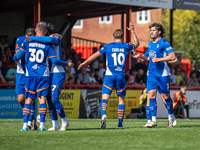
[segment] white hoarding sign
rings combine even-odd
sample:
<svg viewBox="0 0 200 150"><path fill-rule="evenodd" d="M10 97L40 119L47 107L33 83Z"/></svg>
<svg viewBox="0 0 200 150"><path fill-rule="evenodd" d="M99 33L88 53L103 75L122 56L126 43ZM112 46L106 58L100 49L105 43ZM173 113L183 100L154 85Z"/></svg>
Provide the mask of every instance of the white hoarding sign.
<svg viewBox="0 0 200 150"><path fill-rule="evenodd" d="M184 103L189 105L189 117L192 118L200 118L200 92L198 91L187 91L185 96L187 97L187 101L188 102ZM157 93L157 104L158 102L157 117L160 118L167 118L167 111L163 103L162 104L162 100L161 97L159 93ZM178 90L171 90L171 95L175 92ZM186 112L184 109L185 114L186 116Z"/></svg>

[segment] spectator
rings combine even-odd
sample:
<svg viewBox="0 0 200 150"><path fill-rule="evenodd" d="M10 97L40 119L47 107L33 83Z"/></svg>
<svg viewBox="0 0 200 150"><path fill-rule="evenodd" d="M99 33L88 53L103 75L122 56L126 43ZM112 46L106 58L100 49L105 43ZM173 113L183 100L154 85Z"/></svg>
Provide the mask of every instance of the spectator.
<svg viewBox="0 0 200 150"><path fill-rule="evenodd" d="M187 86L189 85L189 83L190 79L187 73L185 73L185 75L183 79L184 84ZM179 85L180 87L180 84Z"/></svg>
<svg viewBox="0 0 200 150"><path fill-rule="evenodd" d="M9 47L5 47L4 50L4 52L6 56L6 63L8 67L8 68L13 67L14 61L13 60L13 56L11 51Z"/></svg>
<svg viewBox="0 0 200 150"><path fill-rule="evenodd" d="M16 72L17 64L15 63L13 63L14 67L9 69L7 72L5 77L9 84L10 83L15 83L16 81Z"/></svg>
<svg viewBox="0 0 200 150"><path fill-rule="evenodd" d="M196 76L196 72L194 71L192 71L191 74L189 84L189 86L199 86L198 80L197 80Z"/></svg>
<svg viewBox="0 0 200 150"><path fill-rule="evenodd" d="M146 85L146 80L147 78L144 74L144 73L143 69L139 69L138 72L138 74L136 76L136 83L138 83L140 85Z"/></svg>
<svg viewBox="0 0 200 150"><path fill-rule="evenodd" d="M171 69L171 73L170 78L172 80L172 84L170 85L174 86L177 85L177 76L175 74L175 69Z"/></svg>
<svg viewBox="0 0 200 150"><path fill-rule="evenodd" d="M144 73L145 72L147 71L147 65L143 62L145 61L141 61L141 62L136 64L134 68L135 68L137 72L139 69L142 69Z"/></svg>
<svg viewBox="0 0 200 150"><path fill-rule="evenodd" d="M98 66L99 62L97 58L90 63L91 68L95 69L99 67ZM97 52L99 50L95 47L93 47L93 54Z"/></svg>
<svg viewBox="0 0 200 150"><path fill-rule="evenodd" d="M87 77L86 67L83 67L80 71L80 72L77 77L78 78L80 79L81 83L82 84L86 84L86 75Z"/></svg>
<svg viewBox="0 0 200 150"><path fill-rule="evenodd" d="M74 65L74 70L75 68L76 77L80 72L80 70L77 70L79 65L81 64L81 61L79 60L77 60Z"/></svg>
<svg viewBox="0 0 200 150"><path fill-rule="evenodd" d="M95 69L95 73L94 77L97 82L101 85L103 84L103 80L101 78L99 74L99 69Z"/></svg>
<svg viewBox="0 0 200 150"><path fill-rule="evenodd" d="M67 57L71 59L72 61L73 59L73 53L76 51L73 49L71 49L70 52Z"/></svg>
<svg viewBox="0 0 200 150"><path fill-rule="evenodd" d="M131 76L130 74L128 84L131 85L136 83L136 79L137 73L136 69L132 69L134 70L131 70Z"/></svg>
<svg viewBox="0 0 200 150"><path fill-rule="evenodd" d="M185 103L187 100L188 99L184 96L186 93L186 86L183 85L182 87L181 85L180 92L176 92L172 95L173 105L173 113L176 118L179 118L177 117L185 118L184 109L185 107L187 114L187 118L189 118L189 105L185 105ZM182 117L181 116L181 111L183 115Z"/></svg>
<svg viewBox="0 0 200 150"><path fill-rule="evenodd" d="M66 77L64 83L64 84L68 84L68 78L71 78L69 77L73 78L74 81L74 77L71 73L71 68L69 67L65 67L66 73Z"/></svg>
<svg viewBox="0 0 200 150"><path fill-rule="evenodd" d="M74 63L78 60L78 56L76 52L73 52L72 55L72 59L73 57L72 62Z"/></svg>
<svg viewBox="0 0 200 150"><path fill-rule="evenodd" d="M179 68L177 68L176 73L177 81L177 85L179 85L180 81L182 81L183 80L181 74L181 69Z"/></svg>
<svg viewBox="0 0 200 150"><path fill-rule="evenodd" d="M102 80L104 78L104 74L106 70L107 69L103 68L104 65L102 60L101 62L100 60L99 65L99 74Z"/></svg>
<svg viewBox="0 0 200 150"><path fill-rule="evenodd" d="M78 53L78 60L82 61L81 62L81 63L85 61L85 59L82 59L82 53Z"/></svg>
<svg viewBox="0 0 200 150"><path fill-rule="evenodd" d="M74 84L74 80L73 77L69 77L68 80L68 85L73 85Z"/></svg>
<svg viewBox="0 0 200 150"><path fill-rule="evenodd" d="M129 82L130 70L128 70L125 72L125 76L126 84L130 83Z"/></svg>
<svg viewBox="0 0 200 150"><path fill-rule="evenodd" d="M2 73L3 77L5 77L8 69L8 67L6 63L6 55L3 53L1 57L2 67L0 68Z"/></svg>
<svg viewBox="0 0 200 150"><path fill-rule="evenodd" d="M196 77L199 83L200 81L200 73L198 69L198 64L196 63L194 63L194 69L191 73L194 71L196 73ZM190 75L191 77L191 74Z"/></svg>
<svg viewBox="0 0 200 150"><path fill-rule="evenodd" d="M80 85L81 84L81 80L78 78L76 78L76 80L75 84Z"/></svg>
<svg viewBox="0 0 200 150"><path fill-rule="evenodd" d="M86 76L86 84L93 85L97 85L98 83L95 79L94 77L95 73L94 69L93 71L92 69L89 74L89 75Z"/></svg>
<svg viewBox="0 0 200 150"><path fill-rule="evenodd" d="M0 83L7 83L7 82L3 75L2 74L1 70L2 66L2 61L0 61Z"/></svg>

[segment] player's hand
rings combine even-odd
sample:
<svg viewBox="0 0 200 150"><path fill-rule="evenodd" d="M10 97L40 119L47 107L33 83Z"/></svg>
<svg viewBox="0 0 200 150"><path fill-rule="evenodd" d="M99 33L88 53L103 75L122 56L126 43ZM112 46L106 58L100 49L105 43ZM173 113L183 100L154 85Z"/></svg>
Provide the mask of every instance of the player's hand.
<svg viewBox="0 0 200 150"><path fill-rule="evenodd" d="M62 39L62 35L58 34L59 33L55 33L48 36L50 37L57 36L61 39Z"/></svg>
<svg viewBox="0 0 200 150"><path fill-rule="evenodd" d="M66 61L68 62L68 67L73 67L75 65L71 62L73 61L71 60Z"/></svg>
<svg viewBox="0 0 200 150"><path fill-rule="evenodd" d="M159 58L154 58L156 57L152 58L152 62L155 63L160 62Z"/></svg>
<svg viewBox="0 0 200 150"><path fill-rule="evenodd" d="M134 24L131 20L129 23L129 27L126 27L129 31L133 32L134 30Z"/></svg>
<svg viewBox="0 0 200 150"><path fill-rule="evenodd" d="M137 58L141 55L139 54L134 50L133 52L132 50L133 54L132 56L133 58Z"/></svg>
<svg viewBox="0 0 200 150"><path fill-rule="evenodd" d="M84 63L82 63L78 66L78 70L79 70L84 67L86 67L87 64L83 62Z"/></svg>

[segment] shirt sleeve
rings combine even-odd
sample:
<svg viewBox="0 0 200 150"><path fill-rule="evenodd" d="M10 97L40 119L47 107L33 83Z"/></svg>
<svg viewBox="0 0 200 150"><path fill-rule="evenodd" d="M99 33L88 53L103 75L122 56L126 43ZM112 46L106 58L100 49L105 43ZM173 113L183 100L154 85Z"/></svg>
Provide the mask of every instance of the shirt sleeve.
<svg viewBox="0 0 200 150"><path fill-rule="evenodd" d="M148 57L149 55L149 48L144 54L145 57Z"/></svg>
<svg viewBox="0 0 200 150"><path fill-rule="evenodd" d="M102 55L106 53L107 49L107 45L104 45L99 51L100 54Z"/></svg>
<svg viewBox="0 0 200 150"><path fill-rule="evenodd" d="M35 41L39 42L52 44L57 45L59 41L59 37L55 36L51 37L47 36L30 36L30 42Z"/></svg>
<svg viewBox="0 0 200 150"><path fill-rule="evenodd" d="M172 53L170 52L174 52L172 47L169 42L166 42L164 46L164 49L167 54Z"/></svg>
<svg viewBox="0 0 200 150"><path fill-rule="evenodd" d="M23 43L22 44L19 48L19 51L17 53L13 58L14 61L18 61L20 59L24 56L26 51L25 50L25 45L27 44Z"/></svg>
<svg viewBox="0 0 200 150"><path fill-rule="evenodd" d="M15 44L15 52L16 54L19 50L19 48L20 42L19 44L20 40L18 37Z"/></svg>
<svg viewBox="0 0 200 150"><path fill-rule="evenodd" d="M134 49L134 44L128 44L128 48L130 51Z"/></svg>
<svg viewBox="0 0 200 150"><path fill-rule="evenodd" d="M53 64L65 66L69 64L68 63L64 61L58 59L56 55L52 46L49 47L48 55L50 59Z"/></svg>

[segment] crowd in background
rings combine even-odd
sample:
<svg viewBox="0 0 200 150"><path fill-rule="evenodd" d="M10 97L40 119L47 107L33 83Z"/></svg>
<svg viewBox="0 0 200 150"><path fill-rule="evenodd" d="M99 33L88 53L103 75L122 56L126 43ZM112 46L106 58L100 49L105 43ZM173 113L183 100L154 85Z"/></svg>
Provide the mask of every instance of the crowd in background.
<svg viewBox="0 0 200 150"><path fill-rule="evenodd" d="M65 67L66 73L66 78L64 84L73 85L71 84L98 85L102 85L106 70L106 56L102 55L104 56L99 57L92 62L86 67L81 69L82 70L77 70L79 64L83 62L82 56L81 52L77 54L75 50L73 49L68 50L69 55L64 49L62 49L63 55L62 59L67 61L68 60L72 60L73 64L74 62L74 67L71 68ZM0 83L15 83L16 69L17 64L13 61L13 57L15 53L15 38L12 45L8 45L8 37L9 36L5 35L4 36L0 36ZM171 69L171 85L174 86L180 86L184 84L184 85L191 86L200 86L200 72L198 68L198 64L194 63L192 67L193 67L192 71L191 71L190 75L189 75L182 70L179 67L175 69ZM125 74L127 85L146 85L148 65L143 62L139 62L134 65L131 70L127 70ZM97 52L98 50L95 46L93 49L93 53ZM71 43L70 42L69 47L70 48L71 47Z"/></svg>

